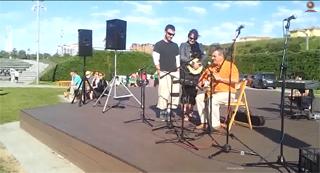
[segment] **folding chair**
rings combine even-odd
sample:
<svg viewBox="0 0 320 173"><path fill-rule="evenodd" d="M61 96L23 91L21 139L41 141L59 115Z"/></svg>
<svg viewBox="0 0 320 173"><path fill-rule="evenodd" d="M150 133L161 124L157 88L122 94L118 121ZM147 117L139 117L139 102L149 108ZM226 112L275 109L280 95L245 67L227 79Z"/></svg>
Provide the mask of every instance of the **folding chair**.
<svg viewBox="0 0 320 173"><path fill-rule="evenodd" d="M239 108L242 107L246 109L247 121L247 123L242 122L238 121L235 122L237 123L246 126L247 126L252 130L251 116L250 113L248 105L245 91L247 80L244 80L239 83L240 87L238 90L238 97L233 101L231 101L230 106L231 107L233 108L233 112L231 116L231 118L229 122L229 132L232 126L235 121L235 117L237 114ZM228 105L228 103L225 104Z"/></svg>

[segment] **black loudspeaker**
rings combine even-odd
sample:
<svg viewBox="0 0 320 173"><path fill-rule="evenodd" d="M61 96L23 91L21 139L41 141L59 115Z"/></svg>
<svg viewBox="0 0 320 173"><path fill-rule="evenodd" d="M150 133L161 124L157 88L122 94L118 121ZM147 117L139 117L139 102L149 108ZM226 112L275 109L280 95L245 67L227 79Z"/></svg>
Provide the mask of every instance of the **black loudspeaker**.
<svg viewBox="0 0 320 173"><path fill-rule="evenodd" d="M78 55L81 56L92 56L92 30L80 29L78 31Z"/></svg>
<svg viewBox="0 0 320 173"><path fill-rule="evenodd" d="M253 126L264 126L265 124L265 120L263 116L253 115L251 113L251 122ZM247 114L245 112L239 111L238 111L235 117L235 120L238 121L246 123L248 122L247 118Z"/></svg>
<svg viewBox="0 0 320 173"><path fill-rule="evenodd" d="M127 22L122 20L116 19L112 19L114 20L107 20L106 23L106 42L105 49L121 50L125 50L126 48L126 32Z"/></svg>

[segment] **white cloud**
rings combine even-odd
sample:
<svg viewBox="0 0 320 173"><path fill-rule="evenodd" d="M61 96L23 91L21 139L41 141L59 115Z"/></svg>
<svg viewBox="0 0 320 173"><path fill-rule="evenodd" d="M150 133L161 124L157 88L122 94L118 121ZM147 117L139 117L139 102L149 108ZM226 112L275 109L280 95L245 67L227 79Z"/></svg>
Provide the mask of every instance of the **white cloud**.
<svg viewBox="0 0 320 173"><path fill-rule="evenodd" d="M272 37L276 37L275 33L274 35L275 31L276 30L281 30L282 28L282 22L280 21L264 21L262 27L261 33L264 35L266 35Z"/></svg>
<svg viewBox="0 0 320 173"><path fill-rule="evenodd" d="M215 2L211 5L214 5L212 6L219 9L220 10L224 10L229 9L232 5L243 6L247 7L252 6L256 6L260 5L260 2L258 1L224 1L222 2Z"/></svg>
<svg viewBox="0 0 320 173"><path fill-rule="evenodd" d="M161 23L161 19L158 19L140 16L126 16L125 15L124 20L126 20L130 23L136 23L145 25L149 25L153 26L157 25L157 26Z"/></svg>
<svg viewBox="0 0 320 173"><path fill-rule="evenodd" d="M21 14L17 12L11 11L13 12L0 13L0 20L9 20L16 19L21 17Z"/></svg>
<svg viewBox="0 0 320 173"><path fill-rule="evenodd" d="M194 22L190 19L189 19L178 17L171 17L173 18L168 19L170 18L165 18L163 19L167 22L170 22L178 24L184 24Z"/></svg>
<svg viewBox="0 0 320 173"><path fill-rule="evenodd" d="M98 6L91 6L90 9L95 10L99 8Z"/></svg>
<svg viewBox="0 0 320 173"><path fill-rule="evenodd" d="M240 6L257 6L261 3L258 1L237 1L233 3Z"/></svg>
<svg viewBox="0 0 320 173"><path fill-rule="evenodd" d="M193 6L189 7L184 7L185 9L193 13L195 13L199 15L203 15L207 13L206 9L204 8Z"/></svg>
<svg viewBox="0 0 320 173"><path fill-rule="evenodd" d="M92 16L101 17L99 16L106 18L113 18L119 15L117 14L120 14L120 11L115 9L116 10L112 10L104 12L97 12L89 14Z"/></svg>
<svg viewBox="0 0 320 173"><path fill-rule="evenodd" d="M139 2L128 1L124 1L124 3L129 4L135 6L135 9L133 9L137 12L143 13L146 14L152 14L153 10L153 6L151 4L147 5L149 4L143 4Z"/></svg>
<svg viewBox="0 0 320 173"><path fill-rule="evenodd" d="M225 1L227 2L216 2L212 4L214 8L215 7L218 8L220 10L225 10L231 7L231 2L229 1Z"/></svg>
<svg viewBox="0 0 320 173"><path fill-rule="evenodd" d="M285 7L281 6L279 6L278 8L277 6L277 11L271 15L273 16L271 17L279 17L283 18L288 17L292 15L298 16L303 15L301 14L305 12L300 9L289 9Z"/></svg>
<svg viewBox="0 0 320 173"><path fill-rule="evenodd" d="M145 1L146 3L159 5L162 4L166 3L163 1Z"/></svg>
<svg viewBox="0 0 320 173"><path fill-rule="evenodd" d="M202 34L201 34L203 38L212 38L212 40L207 40L203 43L209 45L211 45L210 44L219 42L220 43L226 43L231 42L235 32L235 30L238 26L237 24L230 22L225 22L218 26L214 26L202 31Z"/></svg>

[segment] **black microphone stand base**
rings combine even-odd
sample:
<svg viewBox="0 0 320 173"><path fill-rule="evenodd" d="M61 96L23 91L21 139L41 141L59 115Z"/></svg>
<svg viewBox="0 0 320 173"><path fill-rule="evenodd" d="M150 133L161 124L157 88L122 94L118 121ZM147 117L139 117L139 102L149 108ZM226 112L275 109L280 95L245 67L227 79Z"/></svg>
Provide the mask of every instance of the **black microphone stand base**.
<svg viewBox="0 0 320 173"><path fill-rule="evenodd" d="M209 159L211 159L216 156L223 152L226 153L228 153L232 151L234 153L240 153L239 151L235 150L232 149L231 146L232 145L226 144L222 146L217 144L212 144L212 147L216 147L221 149L220 150L208 156Z"/></svg>
<svg viewBox="0 0 320 173"><path fill-rule="evenodd" d="M286 171L290 173L291 172L289 168L289 164L291 168L292 167L297 167L297 164L291 163L286 162L286 161L283 155L279 155L277 159L277 161L273 162L265 162L249 163L244 164L241 166L250 167L263 167L268 166L272 168L280 170L278 169L281 167L282 167L286 169ZM279 165L280 166L275 166L275 165Z"/></svg>
<svg viewBox="0 0 320 173"><path fill-rule="evenodd" d="M184 133L179 133L177 129L174 129L174 131L177 137L169 139L165 139L161 140L155 142L155 144L164 143L181 143L186 145L196 150L200 150L197 147L190 142L188 141L191 140L196 140L193 138L187 137L182 134Z"/></svg>
<svg viewBox="0 0 320 173"><path fill-rule="evenodd" d="M150 126L150 127L154 127L153 126L149 121L156 121L154 119L148 118L142 118L144 117L136 119L126 121L123 123L129 123L137 121L142 121L142 123L144 123Z"/></svg>
<svg viewBox="0 0 320 173"><path fill-rule="evenodd" d="M245 155L243 154L249 155L260 156L255 152L247 151L235 149L232 149L231 145L228 143L225 144L221 146L222 145L219 145L216 141L216 144L212 144L212 147L220 148L220 150L208 156L209 159L211 159L216 156L222 153L228 153L230 152L235 153L239 153ZM238 138L231 133L230 136L232 138L236 138L236 139Z"/></svg>
<svg viewBox="0 0 320 173"><path fill-rule="evenodd" d="M151 130L154 131L162 129L169 129L178 128L178 126L173 125L173 123L169 120L170 121L166 120L166 125L160 126L161 127L157 127Z"/></svg>
<svg viewBox="0 0 320 173"><path fill-rule="evenodd" d="M223 134L218 130L212 130L212 129L208 127L204 129L203 128L203 132L201 132L195 135L197 137L198 137L202 136L207 135L213 140L215 139L212 137L212 133L217 133L221 134L219 133Z"/></svg>

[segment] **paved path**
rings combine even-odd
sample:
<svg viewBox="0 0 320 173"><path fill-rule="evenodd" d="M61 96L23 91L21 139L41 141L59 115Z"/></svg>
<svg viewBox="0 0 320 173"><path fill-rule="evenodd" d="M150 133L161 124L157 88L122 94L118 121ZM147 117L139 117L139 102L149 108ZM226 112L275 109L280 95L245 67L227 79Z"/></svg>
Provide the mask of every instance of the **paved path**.
<svg viewBox="0 0 320 173"><path fill-rule="evenodd" d="M59 155L47 146L42 143L28 133L21 129L18 122L14 122L10 123L0 125L0 141L6 148L19 162L23 168L27 173L84 173L84 171L74 165L70 162Z"/></svg>

